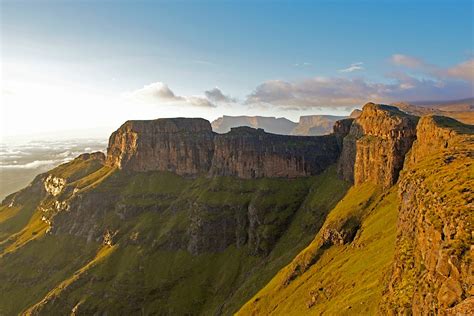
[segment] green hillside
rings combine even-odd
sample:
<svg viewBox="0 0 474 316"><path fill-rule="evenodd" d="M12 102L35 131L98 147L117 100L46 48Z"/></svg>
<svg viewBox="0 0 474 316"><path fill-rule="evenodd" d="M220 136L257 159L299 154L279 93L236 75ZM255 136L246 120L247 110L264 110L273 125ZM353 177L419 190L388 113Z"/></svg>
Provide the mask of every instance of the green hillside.
<svg viewBox="0 0 474 316"><path fill-rule="evenodd" d="M383 281L393 259L395 243L398 200L394 189L382 194L380 189L369 183L351 188L347 194L330 213L324 225L311 244L298 255L292 263L283 269L239 311L238 315L265 315L269 314L280 315L325 314L332 315L336 314L361 315L375 314L382 296L384 285ZM339 232L344 236L345 232L348 239L335 243L328 238L330 232ZM349 236L355 233L353 239Z"/></svg>
<svg viewBox="0 0 474 316"><path fill-rule="evenodd" d="M164 172L128 173L99 166L93 159L85 161L73 161L37 178L31 186L6 199L0 209L0 280L0 314L15 314L23 311L28 314L64 314L73 311L90 314L99 311L111 314L136 313L149 313L158 310L165 314L230 314L236 311L309 243L328 213L346 192L348 184L336 178L334 167L316 177L293 179L269 179L245 180L225 177L188 179ZM49 174L66 179L66 184L59 195L53 196L42 191L43 181ZM84 228L78 229L78 225L91 227L112 237L111 245L104 244L103 238L89 238ZM230 217L237 228L232 233L219 231L226 226ZM54 207L56 201L68 203L69 209L57 211ZM41 218L44 214L52 218L52 231ZM250 214L256 218L255 228L246 222ZM219 243L228 239L230 245Z"/></svg>

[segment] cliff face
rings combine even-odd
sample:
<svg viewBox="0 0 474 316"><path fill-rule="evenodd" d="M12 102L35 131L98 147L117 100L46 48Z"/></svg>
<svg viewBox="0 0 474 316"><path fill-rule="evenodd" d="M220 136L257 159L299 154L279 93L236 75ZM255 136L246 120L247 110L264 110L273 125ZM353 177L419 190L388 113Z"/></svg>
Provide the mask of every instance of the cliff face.
<svg viewBox="0 0 474 316"><path fill-rule="evenodd" d="M199 119L172 119L127 122L111 136L107 158L101 153L85 154L36 178L29 187L6 198L0 206L0 283L0 314L17 314L29 306L37 314L67 314L73 311L85 314L157 312L167 314L232 314L259 289L262 290L240 310L242 314L389 314L471 314L473 309L472 249L474 178L474 128L444 117L429 116L420 119L415 131L416 119L390 106L367 104L359 118L335 122L333 134L320 137L301 137L277 135L250 128L236 128L224 135L213 134L207 121ZM336 177L334 167L315 177L304 177L321 172L339 158L339 173L357 183L346 193L348 184ZM198 177L182 177L178 175L202 175ZM274 279L263 287L273 274Z"/></svg>
<svg viewBox="0 0 474 316"><path fill-rule="evenodd" d="M399 184L400 205L395 260L389 285L386 294L385 309L394 313L434 314L468 314L474 310L474 302L471 297L474 293L472 267L472 249L474 178L474 128L445 117L429 116L421 118L417 128L417 138L407 159Z"/></svg>
<svg viewBox="0 0 474 316"><path fill-rule="evenodd" d="M302 137L271 134L247 127L234 128L228 134L216 134L211 131L209 122L201 119L183 119L160 119L152 121L130 121L121 126L110 138L107 154L107 165L125 170L140 171L170 171L180 175L193 175L208 173L212 176L234 176L242 178L281 177L286 177L290 178L313 175L319 173L332 164L336 162L340 152L340 140L345 131L340 128L335 128L338 132L333 135L314 137Z"/></svg>
<svg viewBox="0 0 474 316"><path fill-rule="evenodd" d="M279 177L286 177L290 178L313 175L319 173L337 160L339 153L336 136L318 137L307 137L287 136L265 133L262 129L257 130L245 127L231 129L229 133L215 136L215 150L210 175L236 176L242 178Z"/></svg>
<svg viewBox="0 0 474 316"><path fill-rule="evenodd" d="M110 136L107 152L107 164L116 167L123 169L137 171L170 171L180 175L192 175L205 172L209 169L214 149L213 134L210 123L203 119L174 118L172 119L160 119L148 121L128 121Z"/></svg>
<svg viewBox="0 0 474 316"><path fill-rule="evenodd" d="M391 106L368 103L363 108L361 115L352 124L348 135L344 138L343 145L343 150L339 161L338 168L339 173L345 180L352 181L357 185L368 181L378 184L385 188L389 187L397 181L399 172L402 169L405 156L415 139L416 118L406 114Z"/></svg>

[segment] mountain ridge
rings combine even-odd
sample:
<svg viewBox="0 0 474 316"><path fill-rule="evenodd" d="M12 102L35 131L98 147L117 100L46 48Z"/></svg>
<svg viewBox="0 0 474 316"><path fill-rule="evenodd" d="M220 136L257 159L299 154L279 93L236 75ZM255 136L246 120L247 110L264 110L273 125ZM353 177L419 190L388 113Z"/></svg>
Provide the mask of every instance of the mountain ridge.
<svg viewBox="0 0 474 316"><path fill-rule="evenodd" d="M469 216L473 162L472 127L448 118L434 116L414 117L391 106L367 103L358 118L336 121L333 135L314 137L283 136L245 127L235 128L226 134L214 134L208 121L200 119L170 119L150 121L128 121L111 135L107 156L101 153L85 154L38 177L26 188L7 197L0 205L0 279L6 280L0 284L0 314L129 313L196 314L283 314L342 313L387 314L462 311L472 308L468 275L472 265L467 259L470 253ZM426 211L426 205L437 207L435 215Z"/></svg>

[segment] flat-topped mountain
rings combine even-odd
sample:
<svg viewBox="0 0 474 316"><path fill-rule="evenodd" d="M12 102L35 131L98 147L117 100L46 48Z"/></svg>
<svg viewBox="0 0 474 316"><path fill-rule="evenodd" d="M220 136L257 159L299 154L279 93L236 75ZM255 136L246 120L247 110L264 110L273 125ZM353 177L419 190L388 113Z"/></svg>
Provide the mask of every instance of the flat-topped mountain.
<svg viewBox="0 0 474 316"><path fill-rule="evenodd" d="M266 117L258 116L224 116L213 121L212 126L213 130L218 133L225 133L230 132L231 128L244 126L263 129L269 133L287 135L311 136L326 135L332 133L335 122L342 119L347 118L344 116L322 115L308 115L306 116L301 116L298 123L296 123L285 118Z"/></svg>
<svg viewBox="0 0 474 316"><path fill-rule="evenodd" d="M330 134L336 121L346 118L345 116L321 115L308 115L306 116L301 116L297 125L291 132L292 135L323 135Z"/></svg>
<svg viewBox="0 0 474 316"><path fill-rule="evenodd" d="M128 121L111 135L107 152L107 165L133 171L168 171L181 175L196 176L202 174L208 174L212 176L236 176L242 178L281 177L293 177L314 175L319 173L337 161L341 148L342 132L337 130L335 134L313 137L280 135L267 133L263 130L246 127L233 128L227 134L218 134L212 131L210 123L204 119L180 118L174 119L162 119L147 121Z"/></svg>
<svg viewBox="0 0 474 316"><path fill-rule="evenodd" d="M181 175L189 175L201 173L208 171L210 167L214 149L213 139L214 134L208 121L198 118L173 118L144 121L128 121L110 136L107 152L107 164L113 167L136 171L149 171L154 170L171 171Z"/></svg>
<svg viewBox="0 0 474 316"><path fill-rule="evenodd" d="M472 297L472 219L474 127L449 118L431 115L420 117L406 113L392 106L367 103L357 117L334 122L333 133L323 136L295 136L272 134L260 129L237 127L222 135L211 130L211 123L202 119L181 118L126 122L111 135L107 152L86 154L36 177L29 186L7 197L0 206L0 315L114 314L215 315L252 315L359 314L469 314L474 308Z"/></svg>
<svg viewBox="0 0 474 316"><path fill-rule="evenodd" d="M226 133L230 131L234 127L246 126L254 128L261 128L270 133L286 135L290 135L292 130L294 129L297 123L282 117L282 118L271 117L257 116L229 116L225 115L217 119L212 122L212 128L215 132L220 133Z"/></svg>

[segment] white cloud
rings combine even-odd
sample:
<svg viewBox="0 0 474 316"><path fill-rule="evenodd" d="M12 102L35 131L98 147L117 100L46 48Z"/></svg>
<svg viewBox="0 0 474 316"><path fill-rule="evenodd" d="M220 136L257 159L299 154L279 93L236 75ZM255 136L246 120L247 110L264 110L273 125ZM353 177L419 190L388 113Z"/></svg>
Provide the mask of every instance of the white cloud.
<svg viewBox="0 0 474 316"><path fill-rule="evenodd" d="M356 63L352 63L349 67L342 69L338 70L339 72L344 73L352 72L360 70L364 70L363 64L362 62L358 62Z"/></svg>
<svg viewBox="0 0 474 316"><path fill-rule="evenodd" d="M204 107L216 107L209 99L201 96L181 96L177 95L165 84L161 82L156 82L146 85L142 88L126 94L126 96L135 99L149 103L155 103L157 102L175 104L180 103L189 105L193 106Z"/></svg>
<svg viewBox="0 0 474 316"><path fill-rule="evenodd" d="M0 169L36 169L45 166L53 166L59 164L64 161L60 160L35 160L35 161L24 164L14 164L0 165Z"/></svg>

